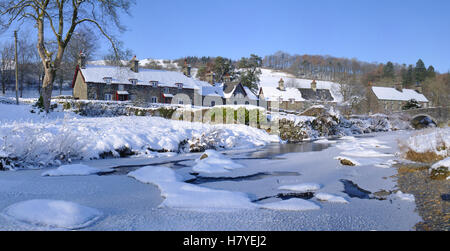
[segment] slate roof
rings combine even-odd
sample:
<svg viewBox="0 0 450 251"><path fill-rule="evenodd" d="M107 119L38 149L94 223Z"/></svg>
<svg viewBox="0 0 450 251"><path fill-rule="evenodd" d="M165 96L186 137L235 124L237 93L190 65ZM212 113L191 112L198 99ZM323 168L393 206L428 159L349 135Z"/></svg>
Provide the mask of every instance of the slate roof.
<svg viewBox="0 0 450 251"><path fill-rule="evenodd" d="M316 89L316 91L315 91L312 89L303 88L299 88L299 90L302 96L302 98L308 101L319 101L326 102L324 101L332 102L335 100L334 99L329 89Z"/></svg>

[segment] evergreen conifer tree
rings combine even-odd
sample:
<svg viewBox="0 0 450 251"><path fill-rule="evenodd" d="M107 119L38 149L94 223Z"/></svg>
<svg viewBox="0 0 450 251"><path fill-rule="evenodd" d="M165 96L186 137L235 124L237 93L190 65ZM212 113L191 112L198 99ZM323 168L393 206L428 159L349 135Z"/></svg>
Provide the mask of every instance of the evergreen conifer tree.
<svg viewBox="0 0 450 251"><path fill-rule="evenodd" d="M427 71L424 62L420 59L419 59L414 70L415 80L418 82L423 82L425 79L427 75Z"/></svg>

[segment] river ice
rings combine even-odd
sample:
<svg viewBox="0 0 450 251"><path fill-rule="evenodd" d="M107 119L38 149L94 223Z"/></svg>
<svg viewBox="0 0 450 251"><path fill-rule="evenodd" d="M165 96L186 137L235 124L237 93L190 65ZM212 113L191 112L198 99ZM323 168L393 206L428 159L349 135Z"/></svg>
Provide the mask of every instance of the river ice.
<svg viewBox="0 0 450 251"><path fill-rule="evenodd" d="M396 157L389 155L397 152L396 139L408 137L409 132L393 132L375 135L370 138L347 138L320 150L286 153L276 156L272 154L264 155L264 148L234 150L221 152L244 168L229 169L229 179L214 179L223 176L210 174L208 181L194 186L185 182L195 177L193 168L201 154L185 154L156 158L135 158L82 161L80 164L102 169L126 166L126 172L107 175L42 177L43 170L8 171L0 173L0 213L10 212L10 205L33 200L48 200L65 201L97 210L102 213L102 217L94 223L84 226L83 230L275 230L411 230L421 219L415 210L415 203L398 196L390 196L388 200L363 199L352 197L344 191L344 186L341 180L349 180L363 189L373 193L382 190L397 192L396 182L392 176L396 174L396 169L388 166L380 168L374 165L391 162ZM249 203L250 207L228 211L223 209L220 197L214 197L216 210L191 210L165 202L164 193L190 195L189 188L203 193L202 198L196 198L199 203L208 203L208 195L215 196L221 193L229 195L229 199L237 203ZM342 144L351 146L356 144L364 150L382 149L386 155L372 158L365 155L364 159L377 159L371 162L362 161L360 166L343 166L334 158L340 155L342 151L352 151L351 147L345 148ZM310 205L316 205L315 210L299 211L282 210L298 207L303 200L291 198L284 200L278 195L284 193L295 198L296 191L278 189L307 183L320 184L313 197L305 200ZM165 183L160 180L149 179L144 183L125 174L136 172L147 166L163 166L162 173L170 179ZM8 217L0 217L0 230L40 230L40 226L19 222ZM332 199L342 198L349 203L330 203ZM268 175L249 178L244 177L265 172ZM180 202L187 203L196 208L195 199ZM264 205L272 205L270 210L263 209ZM305 143L305 150L314 143ZM141 171L142 177L147 175ZM238 179L232 177L243 177Z"/></svg>

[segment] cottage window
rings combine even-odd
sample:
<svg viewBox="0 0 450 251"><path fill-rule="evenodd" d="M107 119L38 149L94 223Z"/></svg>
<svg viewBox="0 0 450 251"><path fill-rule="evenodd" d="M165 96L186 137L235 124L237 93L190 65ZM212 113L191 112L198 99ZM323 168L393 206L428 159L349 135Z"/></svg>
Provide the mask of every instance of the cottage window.
<svg viewBox="0 0 450 251"><path fill-rule="evenodd" d="M178 103L179 105L183 105L184 104L183 100L179 100Z"/></svg>
<svg viewBox="0 0 450 251"><path fill-rule="evenodd" d="M151 86L155 88L158 87L158 81L150 81Z"/></svg>
<svg viewBox="0 0 450 251"><path fill-rule="evenodd" d="M137 79L130 79L130 82L134 85L138 84L137 83Z"/></svg>
<svg viewBox="0 0 450 251"><path fill-rule="evenodd" d="M295 104L295 99L290 99L291 104Z"/></svg>
<svg viewBox="0 0 450 251"><path fill-rule="evenodd" d="M176 83L176 87L177 85L178 89L182 89L183 88L183 84L181 83Z"/></svg>
<svg viewBox="0 0 450 251"><path fill-rule="evenodd" d="M107 85L110 85L112 82L112 78L110 77L105 77L104 80Z"/></svg>
<svg viewBox="0 0 450 251"><path fill-rule="evenodd" d="M247 102L246 100L245 105L249 105L250 104L248 100Z"/></svg>
<svg viewBox="0 0 450 251"><path fill-rule="evenodd" d="M238 104L237 101L234 101L234 105L237 105Z"/></svg>
<svg viewBox="0 0 450 251"><path fill-rule="evenodd" d="M107 101L111 101L113 97L113 95L111 94L105 94L105 100Z"/></svg>
<svg viewBox="0 0 450 251"><path fill-rule="evenodd" d="M215 101L211 101L211 107L213 107L217 104L216 103Z"/></svg>
<svg viewBox="0 0 450 251"><path fill-rule="evenodd" d="M151 99L151 103L158 103L157 97L153 96Z"/></svg>
<svg viewBox="0 0 450 251"><path fill-rule="evenodd" d="M119 91L124 91L124 85L119 85L118 88Z"/></svg>
<svg viewBox="0 0 450 251"><path fill-rule="evenodd" d="M163 93L168 94L169 94L169 89L170 88L166 87L163 89Z"/></svg>

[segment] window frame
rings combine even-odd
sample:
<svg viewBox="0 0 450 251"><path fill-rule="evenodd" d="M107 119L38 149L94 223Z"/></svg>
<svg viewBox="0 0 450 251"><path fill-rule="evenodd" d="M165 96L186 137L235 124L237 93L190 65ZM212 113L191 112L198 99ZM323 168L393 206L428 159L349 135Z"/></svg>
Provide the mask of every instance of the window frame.
<svg viewBox="0 0 450 251"><path fill-rule="evenodd" d="M103 79L107 85L111 85L112 83L112 77L104 77Z"/></svg>
<svg viewBox="0 0 450 251"><path fill-rule="evenodd" d="M106 95L105 93L105 101L112 101L113 99L113 94L111 94L107 93ZM109 96L109 100L108 98Z"/></svg>

